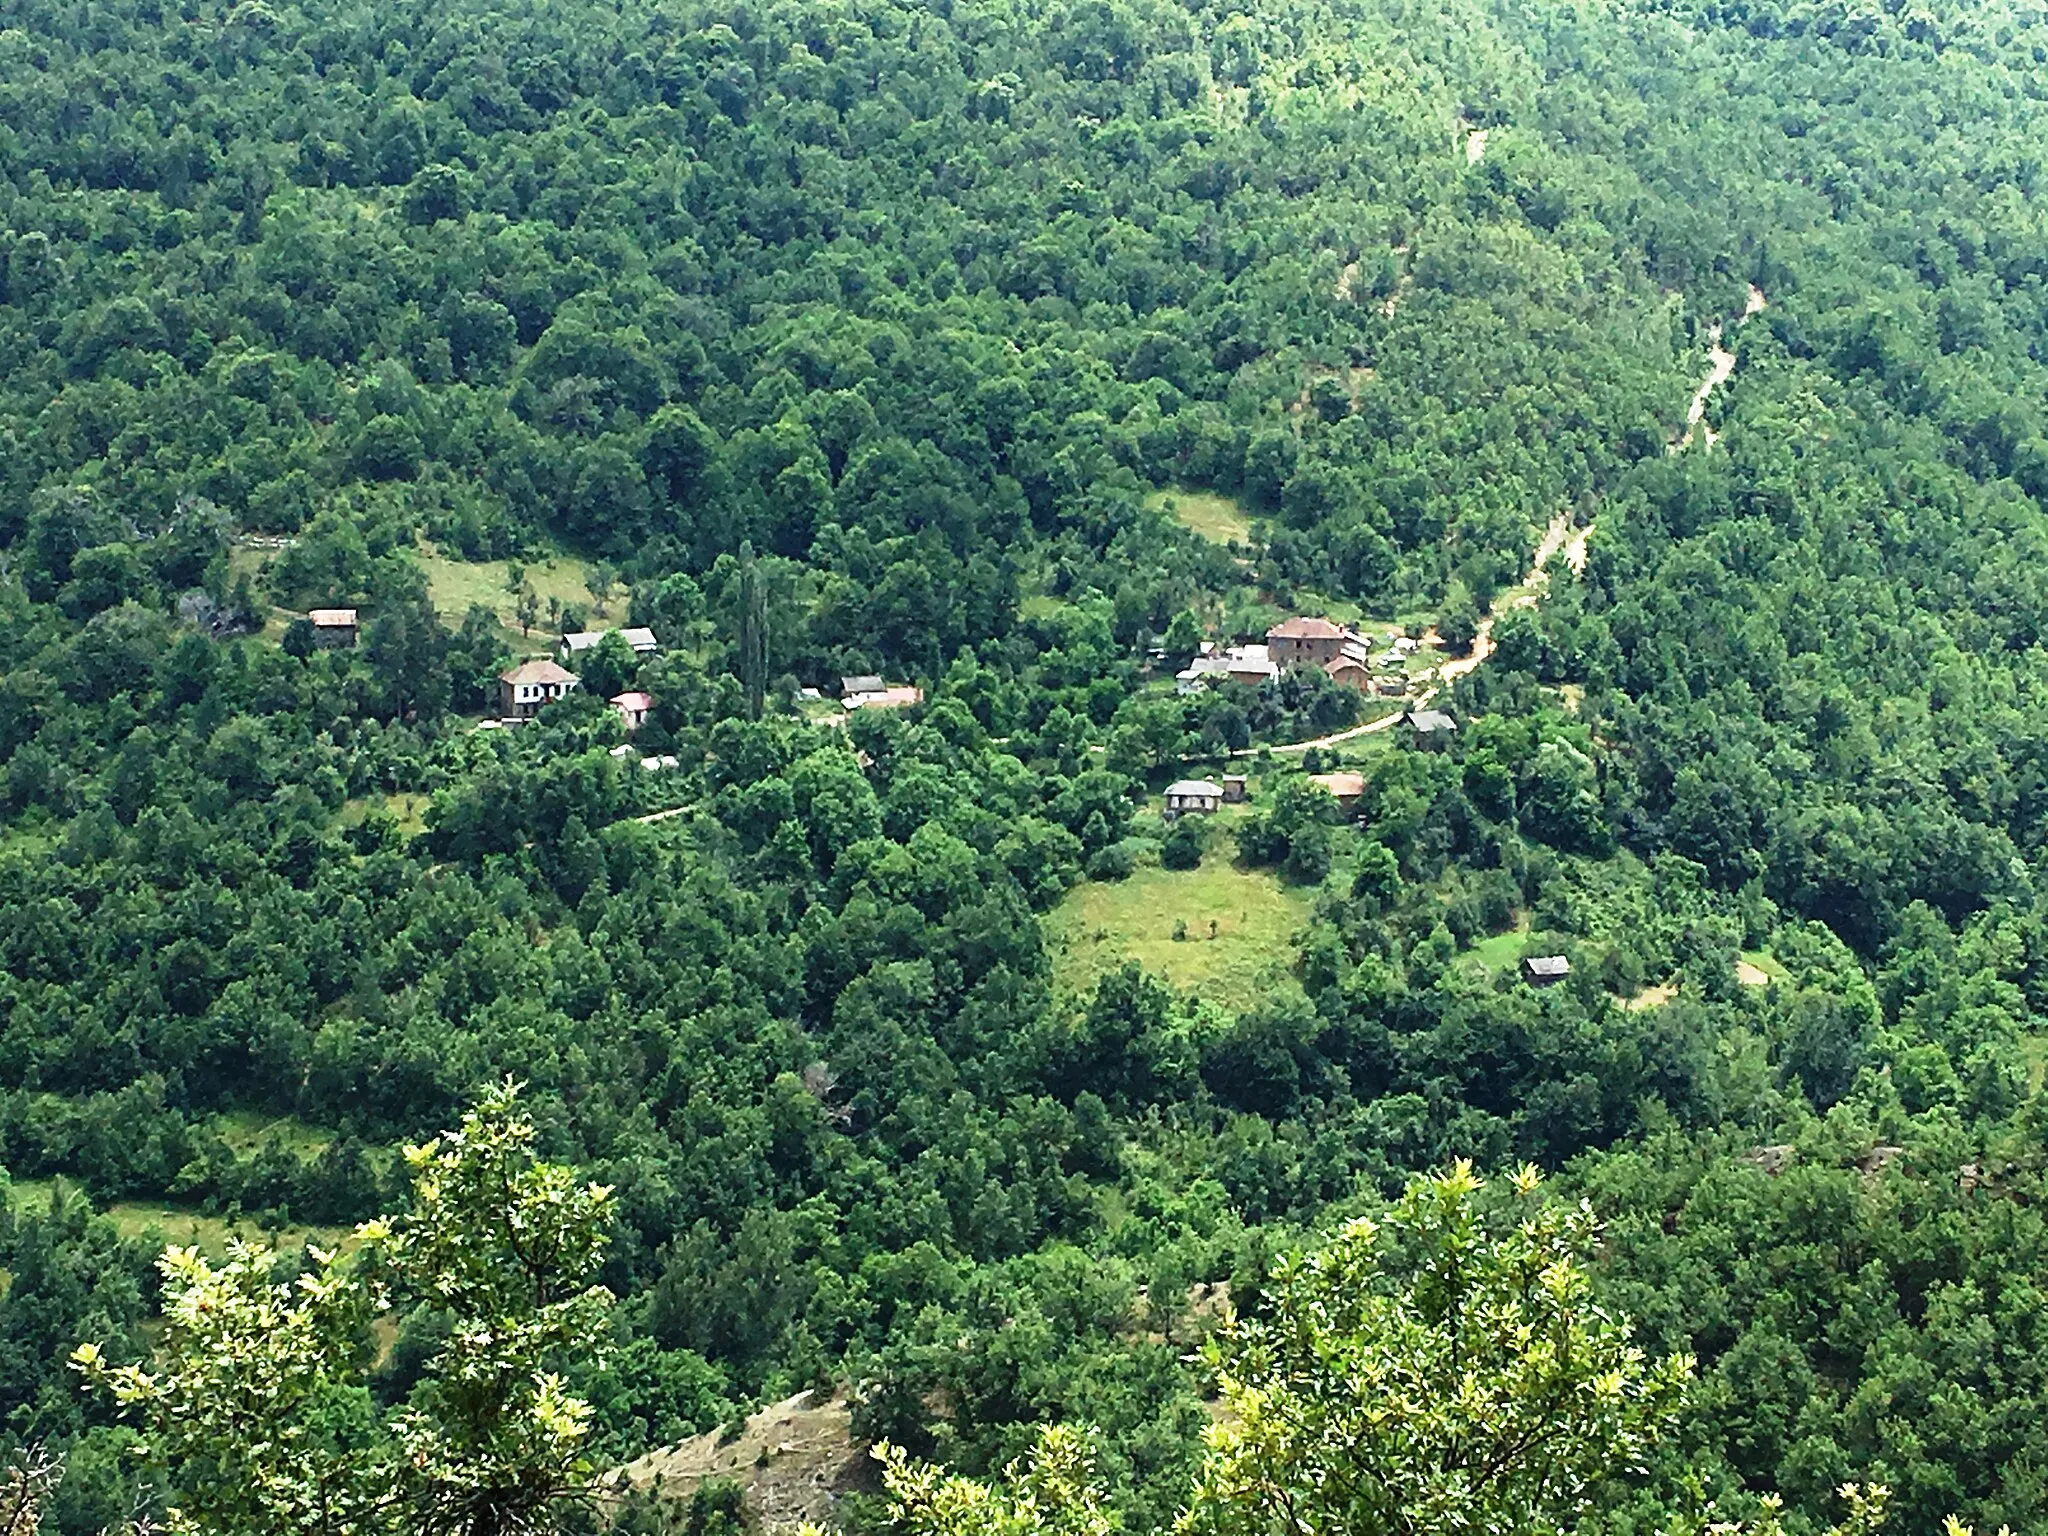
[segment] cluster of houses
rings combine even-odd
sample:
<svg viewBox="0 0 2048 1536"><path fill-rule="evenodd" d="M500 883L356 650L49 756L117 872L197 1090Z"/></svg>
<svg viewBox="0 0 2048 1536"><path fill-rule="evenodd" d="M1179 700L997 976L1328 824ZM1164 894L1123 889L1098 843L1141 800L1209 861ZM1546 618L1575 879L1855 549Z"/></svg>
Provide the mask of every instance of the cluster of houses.
<svg viewBox="0 0 2048 1536"><path fill-rule="evenodd" d="M609 631L588 631L562 635L558 659L530 658L500 674L499 719L506 725L532 719L548 704L580 689L580 677L572 667L577 658L591 652ZM903 709L922 702L925 694L916 686L887 683L877 675L856 675L841 678L840 700L844 709ZM629 733L643 725L654 703L650 694L632 689L607 700L620 715ZM625 628L617 631L636 656L643 659L659 652L659 644L650 628Z"/></svg>
<svg viewBox="0 0 2048 1536"><path fill-rule="evenodd" d="M1322 617L1296 616L1270 628L1263 643L1219 647L1206 641L1197 657L1175 677L1181 693L1190 693L1214 681L1227 680L1256 685L1276 678L1289 667L1317 666L1338 684L1385 697L1404 697L1408 689L1406 663L1420 643L1404 634L1388 634L1385 649L1375 654L1372 642L1356 630Z"/></svg>
<svg viewBox="0 0 2048 1536"><path fill-rule="evenodd" d="M660 644L650 627L624 627L617 629L579 631L561 635L555 657L529 657L499 674L498 714L486 723L495 726L514 725L535 718L546 705L581 689L577 660L591 653L609 633L617 632L637 658L645 659L659 653ZM846 710L907 708L923 702L924 692L916 686L888 682L878 675L853 675L840 678L840 705ZM305 616L319 648L354 647L359 637L358 610L351 608L312 609ZM654 703L649 693L631 689L607 700L621 717L628 732L636 731L645 721ZM805 689L805 697L820 698L819 690Z"/></svg>
<svg viewBox="0 0 2048 1536"><path fill-rule="evenodd" d="M499 674L499 722L510 725L532 719L548 704L580 689L580 676L563 664L594 650L609 631L584 631L562 635L559 650L561 661L545 658L530 658ZM648 693L631 689L607 700L631 733L645 722L654 702ZM658 653L659 644L650 628L636 627L617 630L636 657L644 659Z"/></svg>

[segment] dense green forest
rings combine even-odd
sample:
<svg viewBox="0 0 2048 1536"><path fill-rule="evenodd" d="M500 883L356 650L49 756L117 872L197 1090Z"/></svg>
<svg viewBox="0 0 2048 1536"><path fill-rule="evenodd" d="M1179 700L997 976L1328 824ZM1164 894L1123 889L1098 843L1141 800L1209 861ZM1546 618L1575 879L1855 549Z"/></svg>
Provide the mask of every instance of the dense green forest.
<svg viewBox="0 0 2048 1536"><path fill-rule="evenodd" d="M1606 1223L1590 1282L1654 1353L1699 1357L1692 1410L1597 1518L1614 1532L1662 1529L1685 1497L1783 1495L1792 1532L1818 1530L1845 1479L1887 1483L1895 1529L2047 1528L2048 594L2048 12L2007 0L1776 4L1773 0L815 0L809 4L0 0L0 1169L0 1440L65 1453L46 1529L85 1536L163 1497L126 1453L135 1430L64 1363L81 1339L131 1365L161 1336L163 1240L258 1230L317 1244L412 1198L399 1147L454 1123L487 1083L518 1078L543 1151L607 1184L609 1343L567 1362L601 1458L621 1463L812 1385L846 1390L856 1433L982 1477L1055 1424L1091 1424L1123 1530L1163 1530L1187 1499L1215 1381L1191 1356L1219 1282L1255 1317L1287 1250L1453 1159L1540 1165ZM1317 672L1179 694L1171 674L1197 647L1326 610L1475 648L1433 696L1460 724L1448 750L1423 750ZM1223 924L1256 898L1291 936L1255 980L1187 978L1227 944L1198 916L1125 964L1092 897L1215 890ZM503 667L575 626L650 625L659 656L604 646L575 695L516 730L479 730ZM382 1406L416 1400L451 1325L426 1303L362 1346ZM1190 772L1250 774L1251 805L1165 827L1158 792ZM917 708L830 713L842 674L918 685ZM294 616L328 605L361 613L360 644L325 650ZM629 752L605 695L637 682L654 700ZM1734 365L1688 433L1686 406L1723 344ZM1523 953L1569 957L1562 985L1521 985ZM1345 811L1307 777L1332 767L1364 778ZM1179 513L1199 496L1238 519L1221 537ZM1555 519L1584 542L1530 573Z"/></svg>

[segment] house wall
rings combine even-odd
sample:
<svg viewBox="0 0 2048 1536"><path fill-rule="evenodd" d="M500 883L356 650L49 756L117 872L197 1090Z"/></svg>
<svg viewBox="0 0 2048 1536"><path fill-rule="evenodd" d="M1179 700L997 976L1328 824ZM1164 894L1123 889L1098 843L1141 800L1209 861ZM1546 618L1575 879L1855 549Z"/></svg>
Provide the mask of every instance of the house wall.
<svg viewBox="0 0 2048 1536"><path fill-rule="evenodd" d="M1344 636L1326 637L1269 637L1269 654L1274 661L1283 665L1310 663L1320 665L1334 659L1341 653L1344 643Z"/></svg>

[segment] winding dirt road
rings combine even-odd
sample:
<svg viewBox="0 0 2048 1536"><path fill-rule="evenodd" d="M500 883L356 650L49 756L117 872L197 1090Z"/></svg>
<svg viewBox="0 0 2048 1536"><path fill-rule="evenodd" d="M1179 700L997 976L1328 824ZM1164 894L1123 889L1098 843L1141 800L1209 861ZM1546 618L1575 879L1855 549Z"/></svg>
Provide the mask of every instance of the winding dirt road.
<svg viewBox="0 0 2048 1536"><path fill-rule="evenodd" d="M1531 567L1519 585L1505 594L1478 623L1473 643L1467 655L1446 659L1436 670L1435 680L1407 705L1408 709L1427 707L1447 685L1479 668L1493 653L1493 629L1498 614L1536 605L1550 583L1549 564L1561 553L1573 575L1582 575L1587 564L1590 527L1574 528L1569 513L1559 513L1549 524L1532 557ZM1703 422L1712 393L1732 376L1737 357L1722 345L1723 325L1717 321L1710 330L1709 372L1688 405L1686 433L1668 450L1674 454L1690 444L1697 431L1710 448L1719 436ZM1341 743L1393 728L1406 709L1342 731L1307 741L1272 747L1275 754L1296 754ZM1762 290L1751 283L1738 326L1766 308L1768 300ZM1467 146L1474 164L1484 151L1485 130L1473 130ZM1233 758L1256 755L1257 747L1231 752ZM1426 638L1433 644L1442 643L1432 630Z"/></svg>
<svg viewBox="0 0 2048 1536"><path fill-rule="evenodd" d="M1689 446L1697 431L1709 449L1718 441L1718 435L1703 421L1712 392L1731 377L1737 361L1736 356L1722 345L1723 325L1717 320L1709 329L1709 371L1688 405L1685 434L1667 451L1674 454ZM1744 310L1738 325L1766 307L1766 297L1756 285L1750 284Z"/></svg>
<svg viewBox="0 0 2048 1536"><path fill-rule="evenodd" d="M1448 684L1478 668L1494 651L1492 635L1496 617L1503 612L1535 606L1549 582L1548 566L1561 551L1574 574L1583 572L1589 528L1574 530L1569 513L1560 513L1550 522L1534 553L1530 569L1517 588L1512 589L1478 622L1472 647L1465 656L1446 659L1436 670L1435 681L1399 710L1351 728L1306 741L1270 747L1275 755L1299 754L1314 748L1325 748L1393 728L1407 711L1427 707ZM1254 756L1265 748L1251 747L1230 752L1232 759ZM1425 638L1433 644L1441 643L1432 630Z"/></svg>

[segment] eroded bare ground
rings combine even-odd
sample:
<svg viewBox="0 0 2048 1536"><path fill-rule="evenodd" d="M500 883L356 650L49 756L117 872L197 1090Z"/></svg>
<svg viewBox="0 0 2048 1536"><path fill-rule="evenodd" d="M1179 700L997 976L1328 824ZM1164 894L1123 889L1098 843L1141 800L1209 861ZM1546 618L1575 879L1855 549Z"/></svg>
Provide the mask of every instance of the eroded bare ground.
<svg viewBox="0 0 2048 1536"><path fill-rule="evenodd" d="M872 1491L879 1485L868 1449L853 1437L847 1403L837 1396L802 1393L753 1414L738 1435L726 1440L716 1431L643 1456L612 1475L637 1489L653 1489L666 1500L686 1500L706 1482L730 1480L741 1485L750 1519L764 1532L786 1531L806 1523L829 1524L842 1493Z"/></svg>

